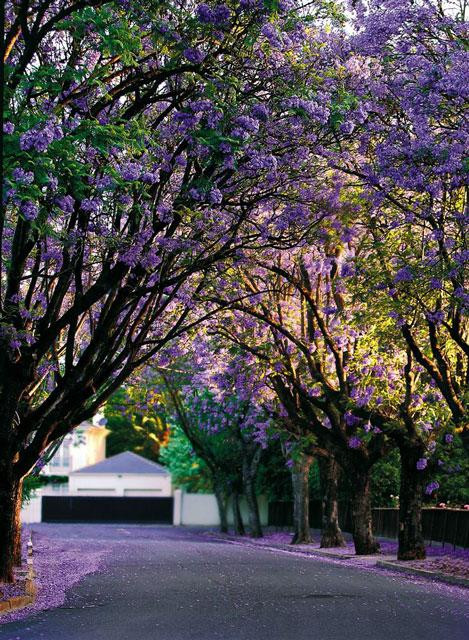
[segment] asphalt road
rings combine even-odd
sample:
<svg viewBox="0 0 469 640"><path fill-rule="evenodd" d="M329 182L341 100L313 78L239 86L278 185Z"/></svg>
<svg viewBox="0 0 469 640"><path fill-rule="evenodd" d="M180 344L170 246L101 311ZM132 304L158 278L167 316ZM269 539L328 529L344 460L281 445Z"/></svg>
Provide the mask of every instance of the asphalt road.
<svg viewBox="0 0 469 640"><path fill-rule="evenodd" d="M426 583L414 583L408 579L357 570L318 560L213 541L203 535L165 527L104 527L100 529L100 537L111 549L104 572L87 576L68 593L65 604L60 608L40 613L23 621L0 626L0 639L5 640L343 640L466 640L469 636L468 607L469 599L451 590ZM87 525L75 525L72 535L87 538Z"/></svg>

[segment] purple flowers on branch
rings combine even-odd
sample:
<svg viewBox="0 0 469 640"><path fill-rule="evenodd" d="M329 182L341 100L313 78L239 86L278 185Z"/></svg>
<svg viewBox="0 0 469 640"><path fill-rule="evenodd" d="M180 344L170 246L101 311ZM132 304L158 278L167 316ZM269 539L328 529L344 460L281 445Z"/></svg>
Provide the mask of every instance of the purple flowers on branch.
<svg viewBox="0 0 469 640"><path fill-rule="evenodd" d="M231 10L225 5L218 5L211 7L204 3L197 6L196 13L198 18L201 23L217 25L219 27L225 25L231 19Z"/></svg>

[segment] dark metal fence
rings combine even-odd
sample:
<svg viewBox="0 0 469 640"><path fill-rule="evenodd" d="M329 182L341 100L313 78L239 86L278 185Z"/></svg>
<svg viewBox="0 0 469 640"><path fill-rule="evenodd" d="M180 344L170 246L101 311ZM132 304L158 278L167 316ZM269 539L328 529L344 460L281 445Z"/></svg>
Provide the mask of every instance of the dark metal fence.
<svg viewBox="0 0 469 640"><path fill-rule="evenodd" d="M424 508L422 513L423 537L431 543L437 542L465 548L469 547L469 510L455 509ZM399 528L399 513L397 508L374 508L372 512L374 533L379 536L397 539ZM269 515L268 522L270 526L283 527L293 526L293 502L269 502ZM352 516L349 503L339 504L339 523L343 531L352 532ZM312 528L321 529L322 506L320 501L310 501L310 524Z"/></svg>
<svg viewBox="0 0 469 640"><path fill-rule="evenodd" d="M42 521L47 522L103 522L126 523L134 522L143 523L159 523L172 524L173 518L173 497L129 497L85 496L42 496Z"/></svg>

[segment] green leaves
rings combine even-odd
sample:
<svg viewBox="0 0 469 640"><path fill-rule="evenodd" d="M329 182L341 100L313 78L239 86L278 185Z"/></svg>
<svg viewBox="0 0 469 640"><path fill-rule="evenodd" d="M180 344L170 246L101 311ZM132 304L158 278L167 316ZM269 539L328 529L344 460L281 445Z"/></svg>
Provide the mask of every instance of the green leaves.
<svg viewBox="0 0 469 640"><path fill-rule="evenodd" d="M279 10L279 0L264 0L264 5L269 13L272 14L277 14Z"/></svg>
<svg viewBox="0 0 469 640"><path fill-rule="evenodd" d="M358 103L357 97L353 94L344 90L340 90L334 97L331 103L329 122L333 130L338 130L341 124L345 121L347 112L357 107Z"/></svg>
<svg viewBox="0 0 469 640"><path fill-rule="evenodd" d="M234 149L241 147L242 143L239 139L227 136L217 130L202 128L194 133L193 136L197 141L214 150L218 150L220 146L223 142L229 143Z"/></svg>

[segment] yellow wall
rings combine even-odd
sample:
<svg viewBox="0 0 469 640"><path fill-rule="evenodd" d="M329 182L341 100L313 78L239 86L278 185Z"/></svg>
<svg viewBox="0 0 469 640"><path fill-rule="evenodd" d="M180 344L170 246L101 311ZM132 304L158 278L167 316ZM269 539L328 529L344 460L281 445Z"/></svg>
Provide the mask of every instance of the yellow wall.
<svg viewBox="0 0 469 640"><path fill-rule="evenodd" d="M94 464L105 459L106 455L106 436L111 432L107 429L102 427L97 427L91 426L86 431L86 454L87 458L86 462L86 466Z"/></svg>

